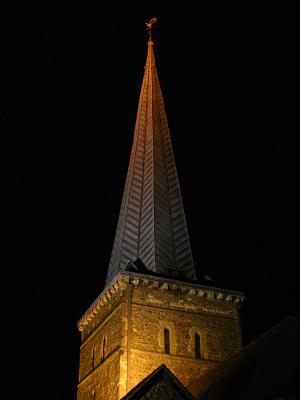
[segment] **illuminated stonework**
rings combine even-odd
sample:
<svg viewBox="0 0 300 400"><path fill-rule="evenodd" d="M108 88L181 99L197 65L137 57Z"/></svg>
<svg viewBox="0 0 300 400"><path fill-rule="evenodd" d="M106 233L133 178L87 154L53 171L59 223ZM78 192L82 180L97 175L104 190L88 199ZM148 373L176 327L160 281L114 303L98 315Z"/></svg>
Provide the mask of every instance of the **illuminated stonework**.
<svg viewBox="0 0 300 400"><path fill-rule="evenodd" d="M242 293L200 285L125 271L119 274L111 284L95 301L78 323L78 328L81 332L82 342L80 357L80 373L78 389L78 400L102 399L107 400L121 399L125 394L160 365L165 364L186 387L197 376L203 374L218 362L222 361L240 349L240 336L239 307L244 298ZM195 354L194 335L197 331L201 336L201 358L196 358ZM170 353L165 355L163 328L170 330ZM103 357L102 348L103 338L107 338L105 356Z"/></svg>

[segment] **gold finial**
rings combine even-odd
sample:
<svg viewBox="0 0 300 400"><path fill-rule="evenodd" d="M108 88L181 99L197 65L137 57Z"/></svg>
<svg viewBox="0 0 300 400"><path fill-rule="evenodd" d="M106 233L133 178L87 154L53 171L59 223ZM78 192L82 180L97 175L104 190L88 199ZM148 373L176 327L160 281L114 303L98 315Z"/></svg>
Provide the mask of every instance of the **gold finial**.
<svg viewBox="0 0 300 400"><path fill-rule="evenodd" d="M148 23L146 21L146 30L149 31L149 41L152 41L152 29L153 25L157 22L157 19L156 18L152 18Z"/></svg>

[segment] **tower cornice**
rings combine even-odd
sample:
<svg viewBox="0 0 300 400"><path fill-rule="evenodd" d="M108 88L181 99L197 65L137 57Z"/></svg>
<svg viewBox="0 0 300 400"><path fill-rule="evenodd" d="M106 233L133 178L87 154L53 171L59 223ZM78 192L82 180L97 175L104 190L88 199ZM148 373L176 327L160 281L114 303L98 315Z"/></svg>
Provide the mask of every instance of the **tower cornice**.
<svg viewBox="0 0 300 400"><path fill-rule="evenodd" d="M100 294L80 319L77 324L78 330L81 331L88 326L101 310L103 306L113 299L117 294L120 295L125 291L128 284L132 285L134 289L140 287L150 288L154 290L177 292L189 298L193 297L206 300L206 302L219 303L225 303L235 305L240 308L245 299L244 293L239 291L203 285L194 282L180 281L177 279L165 278L128 271L121 271L115 278ZM190 311L198 312L202 310L204 312L215 314L209 307L202 306L198 309L190 305ZM189 307L185 303L169 304L177 309ZM217 314L223 314L219 310Z"/></svg>

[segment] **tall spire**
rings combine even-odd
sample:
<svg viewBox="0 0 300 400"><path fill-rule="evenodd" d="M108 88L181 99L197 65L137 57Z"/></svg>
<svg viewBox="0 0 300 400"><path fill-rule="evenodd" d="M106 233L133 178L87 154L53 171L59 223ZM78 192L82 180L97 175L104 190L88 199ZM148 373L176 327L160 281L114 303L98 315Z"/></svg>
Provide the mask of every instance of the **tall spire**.
<svg viewBox="0 0 300 400"><path fill-rule="evenodd" d="M155 64L151 31L154 18L147 25L149 33L147 60L140 95L132 149L118 223L106 281L107 285L120 271L124 270L129 261L134 262L138 259L152 272L178 278L196 280L196 276L192 256L178 178L163 100Z"/></svg>

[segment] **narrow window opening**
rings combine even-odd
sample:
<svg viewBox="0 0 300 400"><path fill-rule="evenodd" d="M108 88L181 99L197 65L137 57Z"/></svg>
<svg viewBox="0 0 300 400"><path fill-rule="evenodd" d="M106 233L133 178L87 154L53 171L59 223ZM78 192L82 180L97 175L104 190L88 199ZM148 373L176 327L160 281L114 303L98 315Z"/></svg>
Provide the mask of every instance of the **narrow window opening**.
<svg viewBox="0 0 300 400"><path fill-rule="evenodd" d="M169 329L165 328L164 329L164 336L165 352L166 354L170 354L170 333Z"/></svg>
<svg viewBox="0 0 300 400"><path fill-rule="evenodd" d="M197 333L195 333L195 358L200 359L201 357L201 338L199 334Z"/></svg>
<svg viewBox="0 0 300 400"><path fill-rule="evenodd" d="M95 365L95 347L93 347L92 356L92 369L94 369Z"/></svg>
<svg viewBox="0 0 300 400"><path fill-rule="evenodd" d="M102 347L102 359L103 361L106 355L106 337L103 338Z"/></svg>

